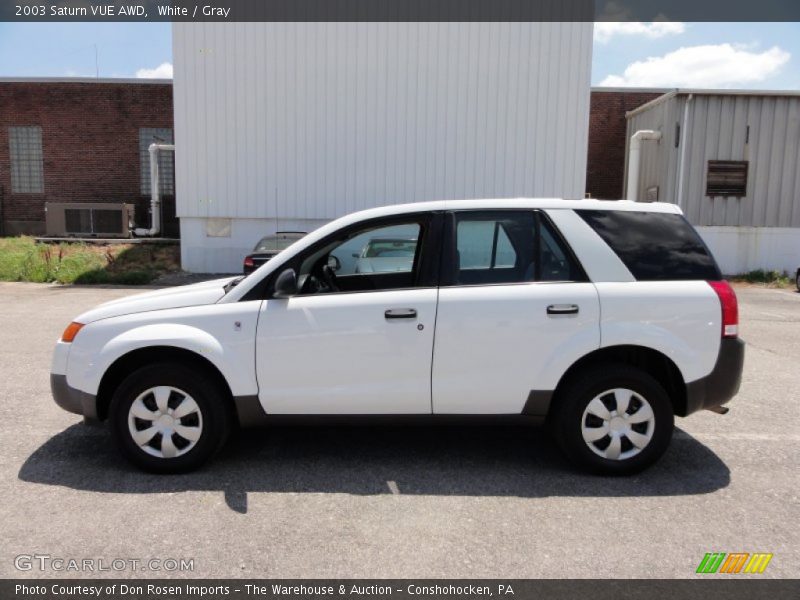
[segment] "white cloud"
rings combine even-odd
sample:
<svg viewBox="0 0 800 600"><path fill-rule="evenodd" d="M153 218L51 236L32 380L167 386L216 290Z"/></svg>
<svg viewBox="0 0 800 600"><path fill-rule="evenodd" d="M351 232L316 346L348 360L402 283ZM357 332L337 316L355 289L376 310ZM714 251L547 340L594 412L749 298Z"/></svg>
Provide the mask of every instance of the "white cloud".
<svg viewBox="0 0 800 600"><path fill-rule="evenodd" d="M144 68L136 70L136 78L154 78L173 79L173 65L167 61L155 68L152 69Z"/></svg>
<svg viewBox="0 0 800 600"><path fill-rule="evenodd" d="M650 57L645 60L632 63L627 67L622 75L610 75L601 82L600 86L619 87L671 87L726 88L763 81L777 74L790 59L791 55L777 46L760 53L751 51L745 47L726 44L683 47L660 57Z"/></svg>
<svg viewBox="0 0 800 600"><path fill-rule="evenodd" d="M679 22L674 22L660 21L648 23L631 21L629 22L596 22L594 28L594 40L599 43L606 43L616 36L640 36L652 39L660 38L671 35L678 35L684 33L686 29L685 23Z"/></svg>

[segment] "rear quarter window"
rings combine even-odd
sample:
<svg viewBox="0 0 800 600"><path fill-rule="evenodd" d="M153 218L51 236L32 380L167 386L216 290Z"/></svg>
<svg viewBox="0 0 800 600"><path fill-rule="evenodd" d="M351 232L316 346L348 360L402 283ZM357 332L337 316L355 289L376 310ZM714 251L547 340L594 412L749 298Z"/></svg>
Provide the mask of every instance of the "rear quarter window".
<svg viewBox="0 0 800 600"><path fill-rule="evenodd" d="M666 213L619 211L579 210L575 211L608 245L619 257L638 281L697 280L720 280L721 276L714 259L697 233L682 215Z"/></svg>

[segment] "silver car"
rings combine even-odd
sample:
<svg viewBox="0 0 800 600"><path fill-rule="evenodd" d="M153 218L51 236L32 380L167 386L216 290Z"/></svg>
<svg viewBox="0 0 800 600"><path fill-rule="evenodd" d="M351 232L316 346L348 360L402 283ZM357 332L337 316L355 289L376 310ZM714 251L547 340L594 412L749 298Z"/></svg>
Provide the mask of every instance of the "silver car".
<svg viewBox="0 0 800 600"><path fill-rule="evenodd" d="M412 271L417 244L417 238L373 238L367 243L359 254L354 273L384 273L408 271Z"/></svg>

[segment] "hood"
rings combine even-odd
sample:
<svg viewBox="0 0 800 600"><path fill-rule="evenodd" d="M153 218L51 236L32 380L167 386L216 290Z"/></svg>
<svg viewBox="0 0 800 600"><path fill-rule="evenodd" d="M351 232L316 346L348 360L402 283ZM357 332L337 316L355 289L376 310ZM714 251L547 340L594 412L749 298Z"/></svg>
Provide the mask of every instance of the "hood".
<svg viewBox="0 0 800 600"><path fill-rule="evenodd" d="M107 302L81 314L74 320L86 324L103 319L130 314L175 308L213 304L225 295L224 285L237 277L229 277L195 284L173 287L139 294Z"/></svg>

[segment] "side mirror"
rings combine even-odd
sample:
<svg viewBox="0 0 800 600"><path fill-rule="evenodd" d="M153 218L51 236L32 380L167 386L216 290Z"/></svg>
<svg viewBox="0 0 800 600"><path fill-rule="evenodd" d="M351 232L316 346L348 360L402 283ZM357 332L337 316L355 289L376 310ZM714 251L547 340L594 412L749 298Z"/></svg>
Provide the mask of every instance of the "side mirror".
<svg viewBox="0 0 800 600"><path fill-rule="evenodd" d="M281 272L275 281L273 297L278 298L288 298L297 294L298 293L297 282L297 278L294 269L288 268Z"/></svg>
<svg viewBox="0 0 800 600"><path fill-rule="evenodd" d="M342 265L340 260L337 256L333 255L329 255L327 263L328 267L334 271L338 271L341 269Z"/></svg>
<svg viewBox="0 0 800 600"><path fill-rule="evenodd" d="M359 258L359 253L352 253L352 257L355 258Z"/></svg>

